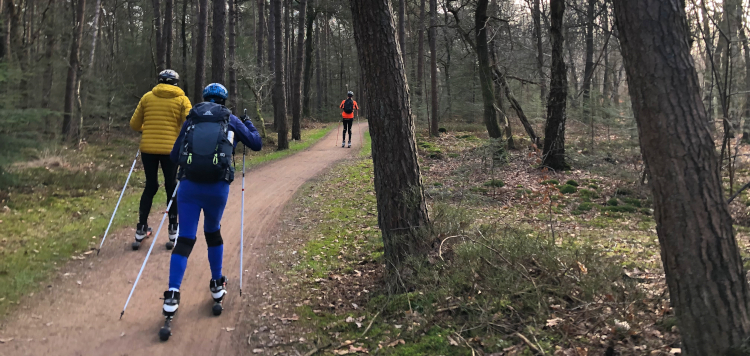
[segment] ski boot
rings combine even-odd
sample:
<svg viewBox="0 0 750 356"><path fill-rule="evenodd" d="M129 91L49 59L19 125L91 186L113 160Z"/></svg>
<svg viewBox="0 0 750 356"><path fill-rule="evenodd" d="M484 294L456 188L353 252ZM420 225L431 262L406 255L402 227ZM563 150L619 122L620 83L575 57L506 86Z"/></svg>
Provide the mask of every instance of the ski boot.
<svg viewBox="0 0 750 356"><path fill-rule="evenodd" d="M347 148L351 148L351 141L349 141L347 147Z"/></svg>
<svg viewBox="0 0 750 356"><path fill-rule="evenodd" d="M132 243L132 248L133 250L137 250L141 247L141 242L146 238L150 237L152 233L152 229L144 224L138 224L137 227L136 231L135 238L136 241Z"/></svg>
<svg viewBox="0 0 750 356"><path fill-rule="evenodd" d="M172 334L171 331L171 322L178 308L179 301L180 297L180 291L165 291L164 294L163 314L165 318L165 322L164 326L160 329L159 333L159 337L161 341L167 341Z"/></svg>
<svg viewBox="0 0 750 356"><path fill-rule="evenodd" d="M226 288L227 280L225 276L222 276L219 280L210 280L210 289L214 303L212 310L214 315L217 316L221 315L223 308L222 304L224 297L226 294Z"/></svg>
<svg viewBox="0 0 750 356"><path fill-rule="evenodd" d="M170 224L168 227L168 232L169 240L166 244L166 249L171 251L174 247L179 233L179 228L177 224Z"/></svg>
<svg viewBox="0 0 750 356"><path fill-rule="evenodd" d="M345 143L343 140L342 143L341 147L344 148L345 147Z"/></svg>

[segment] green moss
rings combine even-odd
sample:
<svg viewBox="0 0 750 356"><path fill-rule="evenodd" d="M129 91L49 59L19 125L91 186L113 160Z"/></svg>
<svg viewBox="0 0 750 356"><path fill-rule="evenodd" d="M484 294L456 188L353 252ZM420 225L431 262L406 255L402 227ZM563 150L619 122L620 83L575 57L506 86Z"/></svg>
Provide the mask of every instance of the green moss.
<svg viewBox="0 0 750 356"><path fill-rule="evenodd" d="M588 202L592 199L600 198L597 192L587 189L583 188L585 189L580 189L578 192L580 197L581 197L584 202Z"/></svg>
<svg viewBox="0 0 750 356"><path fill-rule="evenodd" d="M620 206L607 206L602 208L603 211L615 212L620 213L631 213L636 211L637 209L634 207L630 205L622 205Z"/></svg>
<svg viewBox="0 0 750 356"><path fill-rule="evenodd" d="M607 205L610 206L618 206L619 204L619 202L616 197L615 199L614 197L607 200Z"/></svg>
<svg viewBox="0 0 750 356"><path fill-rule="evenodd" d="M625 196L634 194L633 193L633 191L628 188L620 187L622 188L617 188L615 194Z"/></svg>
<svg viewBox="0 0 750 356"><path fill-rule="evenodd" d="M541 182L542 185L559 185L559 181L555 179L550 179Z"/></svg>
<svg viewBox="0 0 750 356"><path fill-rule="evenodd" d="M571 185L565 184L566 185L561 185L557 187L562 194L572 194L577 192L577 188L576 187Z"/></svg>
<svg viewBox="0 0 750 356"><path fill-rule="evenodd" d="M580 211L589 211L593 209L594 204L589 202L585 202L580 204L579 204L577 208L576 209Z"/></svg>
<svg viewBox="0 0 750 356"><path fill-rule="evenodd" d="M472 192L477 193L484 193L488 192L488 189L480 187L473 187L469 190Z"/></svg>
<svg viewBox="0 0 750 356"><path fill-rule="evenodd" d="M639 199L633 198L625 198L623 199L622 199L624 203L631 205L635 207L642 207L641 201Z"/></svg>
<svg viewBox="0 0 750 356"><path fill-rule="evenodd" d="M442 158L442 150L434 144L430 142L426 141L421 141L419 142L418 143L418 147L429 157L434 159L438 159Z"/></svg>
<svg viewBox="0 0 750 356"><path fill-rule="evenodd" d="M574 180L567 180L565 184L570 185L576 187L580 186L579 185L578 182L577 182Z"/></svg>
<svg viewBox="0 0 750 356"><path fill-rule="evenodd" d="M501 180L498 180L494 179L484 183L483 185L489 187L502 187L506 184Z"/></svg>

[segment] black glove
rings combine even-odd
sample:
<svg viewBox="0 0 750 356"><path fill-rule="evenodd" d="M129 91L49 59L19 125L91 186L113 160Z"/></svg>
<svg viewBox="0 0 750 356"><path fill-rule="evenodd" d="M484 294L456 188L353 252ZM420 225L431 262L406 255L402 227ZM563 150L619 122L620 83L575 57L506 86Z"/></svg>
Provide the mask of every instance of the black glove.
<svg viewBox="0 0 750 356"><path fill-rule="evenodd" d="M244 123L248 120L249 120L249 118L247 115L243 115L238 118Z"/></svg>

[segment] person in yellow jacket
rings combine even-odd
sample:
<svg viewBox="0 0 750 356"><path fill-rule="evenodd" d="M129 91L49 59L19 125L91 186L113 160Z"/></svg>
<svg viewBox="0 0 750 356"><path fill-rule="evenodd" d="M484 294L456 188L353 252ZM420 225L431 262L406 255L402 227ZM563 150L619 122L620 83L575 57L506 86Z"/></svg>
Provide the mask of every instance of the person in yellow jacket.
<svg viewBox="0 0 750 356"><path fill-rule="evenodd" d="M146 185L140 200L139 211L139 221L137 225L135 237L136 241L132 246L134 250L138 249L142 240L150 234L147 220L150 213L153 198L159 189L158 176L158 169L160 164L165 180L165 185L168 202L176 186L176 179L177 165L170 160L170 153L189 112L192 107L183 90L177 86L179 79L178 73L170 69L159 72L157 85L142 97L130 121L131 128L142 133L140 148L146 179ZM173 203L169 212L169 239L173 244L178 235L177 204Z"/></svg>

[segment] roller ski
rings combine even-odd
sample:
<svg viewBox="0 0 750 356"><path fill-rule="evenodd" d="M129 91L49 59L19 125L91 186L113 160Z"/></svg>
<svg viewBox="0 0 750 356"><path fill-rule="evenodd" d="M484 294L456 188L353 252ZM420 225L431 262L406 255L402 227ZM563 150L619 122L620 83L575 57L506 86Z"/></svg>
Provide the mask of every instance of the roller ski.
<svg viewBox="0 0 750 356"><path fill-rule="evenodd" d="M171 329L171 323L174 316L178 308L180 296L180 291L165 291L164 294L163 314L165 317L165 322L164 326L160 329L159 333L159 337L161 341L167 341L172 334Z"/></svg>
<svg viewBox="0 0 750 356"><path fill-rule="evenodd" d="M168 232L169 240L166 244L166 249L171 251L174 247L179 233L179 228L177 224L170 224L168 227Z"/></svg>
<svg viewBox="0 0 750 356"><path fill-rule="evenodd" d="M212 309L213 315L218 316L222 314L223 308L223 300L226 293L226 288L227 280L225 276L223 276L218 280L210 280L210 289L214 303Z"/></svg>
<svg viewBox="0 0 750 356"><path fill-rule="evenodd" d="M138 224L138 226L136 230L135 239L136 241L132 243L132 249L137 251L140 247L143 240L151 236L152 234L152 228L145 225Z"/></svg>

